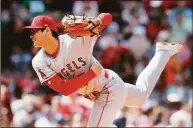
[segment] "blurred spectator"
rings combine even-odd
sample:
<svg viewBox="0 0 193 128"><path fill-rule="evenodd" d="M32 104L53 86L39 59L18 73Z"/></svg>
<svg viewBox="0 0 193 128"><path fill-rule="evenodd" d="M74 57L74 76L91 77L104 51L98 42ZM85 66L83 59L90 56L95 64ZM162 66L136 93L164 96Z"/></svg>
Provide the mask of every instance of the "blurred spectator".
<svg viewBox="0 0 193 128"><path fill-rule="evenodd" d="M118 45L118 39L117 39L119 35L118 34L119 30L119 26L117 22L112 22L107 28L106 30L107 32L99 38L98 45L102 53L101 57L100 58L101 63L105 66L103 67L109 68L113 68L114 64L117 64L115 63L119 60L120 54L120 48L118 47L119 43Z"/></svg>
<svg viewBox="0 0 193 128"><path fill-rule="evenodd" d="M21 4L19 11L19 16L22 20L23 21L27 21L31 19L32 17L30 12L29 14L29 11L26 6L22 5Z"/></svg>
<svg viewBox="0 0 193 128"><path fill-rule="evenodd" d="M130 51L132 51L134 55L137 60L140 60L145 53L150 47L150 43L148 39L146 37L146 31L144 27L142 26L137 26L133 28L132 31L133 35L129 40L128 44L128 48L132 50Z"/></svg>
<svg viewBox="0 0 193 128"><path fill-rule="evenodd" d="M146 25L148 21L148 18L146 12L143 7L142 3L135 1L122 1L123 10L122 10L121 14L123 21L127 22L129 25L134 26L141 24L142 25Z"/></svg>
<svg viewBox="0 0 193 128"><path fill-rule="evenodd" d="M102 49L104 51L107 47L111 45L112 46L117 46L118 42L118 38L117 40L118 36L119 28L119 24L116 22L112 22L107 28L107 33L101 36L98 42L99 44L100 49Z"/></svg>
<svg viewBox="0 0 193 128"><path fill-rule="evenodd" d="M16 127L33 127L33 121L31 115L24 110L20 110L18 111L14 114L13 121L13 126Z"/></svg>
<svg viewBox="0 0 193 128"><path fill-rule="evenodd" d="M184 25L189 24L187 23L182 23L185 22L182 16L182 12L181 11L177 11L179 12L176 12L175 19L176 17L176 22L173 23L172 27L172 31L170 39L170 41L182 43L185 39L187 34L188 34L188 29L187 31ZM187 26L190 28L191 32L192 30L191 26Z"/></svg>
<svg viewBox="0 0 193 128"><path fill-rule="evenodd" d="M1 120L1 125L0 126L3 127L9 127L11 122L10 117L8 115L8 109L6 107L2 107L1 105L1 111L0 116L1 114L0 122Z"/></svg>
<svg viewBox="0 0 193 128"><path fill-rule="evenodd" d="M170 102L174 102L179 101L185 103L186 103L190 100L189 99L193 92L183 85L184 82L182 81L184 80L182 74L177 74L175 75L174 84L173 83L172 87L168 87L166 91L168 92L166 92L167 100Z"/></svg>
<svg viewBox="0 0 193 128"><path fill-rule="evenodd" d="M20 4L16 1L11 1L11 11L16 12L20 9Z"/></svg>
<svg viewBox="0 0 193 128"><path fill-rule="evenodd" d="M136 74L135 70L136 60L133 54L130 49L122 48L122 53L121 51L119 62L115 64L117 64L120 66L116 68L117 70L117 72L121 78L122 78L124 82L128 83L135 84L136 78Z"/></svg>
<svg viewBox="0 0 193 128"><path fill-rule="evenodd" d="M107 47L103 53L102 60L102 64L103 64L105 68L113 68L113 66L117 63L120 58L120 53L119 48L116 47L118 46L111 46L111 45Z"/></svg>
<svg viewBox="0 0 193 128"><path fill-rule="evenodd" d="M13 50L13 52L11 56L10 55L10 60L14 67L16 71L22 71L23 70L21 66L22 66L21 56L22 52L21 54L21 49L18 47L14 47Z"/></svg>
<svg viewBox="0 0 193 128"><path fill-rule="evenodd" d="M73 5L73 14L78 15L84 15L84 14L89 17L97 17L98 15L98 2L96 1L75 1Z"/></svg>
<svg viewBox="0 0 193 128"><path fill-rule="evenodd" d="M37 15L43 13L45 10L45 5L43 1L41 0L37 1L29 1L29 9L30 13L35 14L33 15Z"/></svg>
<svg viewBox="0 0 193 128"><path fill-rule="evenodd" d="M31 55L28 53L23 53L23 52L19 46L15 46L14 48L13 46L13 51L11 52L13 52L11 56L10 55L10 60L13 66L15 71L19 72L23 72L26 68L31 67L29 66L31 62Z"/></svg>
<svg viewBox="0 0 193 128"><path fill-rule="evenodd" d="M154 43L154 40L156 40L157 36L158 33L163 26L162 24L164 23L165 14L162 7L161 8L162 1L149 1L149 7L150 8L146 9L149 17L149 21L147 25L147 37L150 39L151 43Z"/></svg>
<svg viewBox="0 0 193 128"><path fill-rule="evenodd" d="M166 41L164 42L169 41L170 33L168 30L163 30L159 31L157 38L158 43L160 40L160 42L164 41Z"/></svg>
<svg viewBox="0 0 193 128"><path fill-rule="evenodd" d="M192 35L188 35L184 43L183 42L184 47L184 51L179 55L179 57L182 62L183 68L185 69L190 68L191 62L192 53L193 43L192 45L193 40L193 36Z"/></svg>
<svg viewBox="0 0 193 128"><path fill-rule="evenodd" d="M1 23L1 29L4 29L10 20L10 12L7 10L2 10L1 15L1 21L2 25Z"/></svg>
<svg viewBox="0 0 193 128"><path fill-rule="evenodd" d="M40 118L36 120L35 125L35 127L56 127L56 125L52 124L48 119L44 117L40 117Z"/></svg>
<svg viewBox="0 0 193 128"><path fill-rule="evenodd" d="M38 91L38 80L33 78L32 71L31 70L28 70L24 71L24 76L19 79L18 84L18 85L22 90L24 94L33 93Z"/></svg>
<svg viewBox="0 0 193 128"><path fill-rule="evenodd" d="M173 56L166 65L166 66L163 72L164 72L165 82L166 85L171 86L174 84L174 78L176 74L180 72L182 67L181 66L179 59L175 56Z"/></svg>
<svg viewBox="0 0 193 128"><path fill-rule="evenodd" d="M132 31L131 26L128 25L124 27L122 31L122 36L121 40L122 38L121 44L123 47L127 47L127 44L129 39L132 35Z"/></svg>
<svg viewBox="0 0 193 128"><path fill-rule="evenodd" d="M177 7L171 10L168 10L167 14L168 16L168 22L170 25L175 27L178 24L182 24L179 27L186 32L188 32L192 33L192 10L188 7L186 6L188 2L189 1L185 1L184 0L177 2Z"/></svg>
<svg viewBox="0 0 193 128"><path fill-rule="evenodd" d="M187 112L183 110L180 110L172 114L169 121L170 121L171 127L191 127L192 125L192 120L189 114L188 112L187 114Z"/></svg>

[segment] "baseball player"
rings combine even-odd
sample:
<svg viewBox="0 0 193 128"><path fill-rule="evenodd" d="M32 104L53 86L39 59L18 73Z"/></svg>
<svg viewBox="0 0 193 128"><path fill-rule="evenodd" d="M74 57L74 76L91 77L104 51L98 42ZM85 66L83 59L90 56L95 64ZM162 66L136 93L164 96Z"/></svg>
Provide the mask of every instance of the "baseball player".
<svg viewBox="0 0 193 128"><path fill-rule="evenodd" d="M33 67L37 74L41 83L66 96L74 92L77 92L87 98L94 100L94 104L88 123L87 127L99 127L112 126L113 121L118 111L124 106L139 106L143 104L149 96L154 88L159 77L170 57L183 49L183 46L177 43L174 44L170 43L166 43L158 42L156 45L156 52L154 56L146 68L142 71L137 80L136 85L132 85L128 83L124 83L120 77L113 71L108 69L104 69L100 64L92 55L93 48L96 41L99 36L97 34L93 36L83 36L74 38L68 34L63 34L58 36L57 32L56 25L52 18L48 16L38 16L33 19L31 26L24 27L26 29L31 30L31 38L33 42L34 47L40 47L42 48L36 55L33 59L32 62ZM99 32L103 30L107 26L111 23L112 19L112 15L108 13L102 13L96 18L92 19L92 23L85 27L84 30L90 29L93 25L100 24Z"/></svg>

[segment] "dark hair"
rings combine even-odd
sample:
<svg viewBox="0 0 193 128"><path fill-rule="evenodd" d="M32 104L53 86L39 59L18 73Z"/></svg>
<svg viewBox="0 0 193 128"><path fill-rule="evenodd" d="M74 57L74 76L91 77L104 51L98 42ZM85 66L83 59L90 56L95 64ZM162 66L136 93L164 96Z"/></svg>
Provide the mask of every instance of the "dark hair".
<svg viewBox="0 0 193 128"><path fill-rule="evenodd" d="M56 32L52 30L51 29L52 35L53 37L57 39L58 39L59 34ZM46 28L42 28L41 31L43 32L45 29Z"/></svg>
<svg viewBox="0 0 193 128"><path fill-rule="evenodd" d="M57 32L53 31L50 32L52 32L52 36L56 38L57 40L59 35Z"/></svg>

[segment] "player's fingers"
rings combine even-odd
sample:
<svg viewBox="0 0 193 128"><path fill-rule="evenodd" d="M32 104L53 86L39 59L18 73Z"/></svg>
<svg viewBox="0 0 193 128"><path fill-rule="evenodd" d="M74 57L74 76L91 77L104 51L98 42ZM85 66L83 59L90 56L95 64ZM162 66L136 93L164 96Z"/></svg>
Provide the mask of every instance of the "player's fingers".
<svg viewBox="0 0 193 128"><path fill-rule="evenodd" d="M96 97L91 93L90 92L89 97L92 99Z"/></svg>
<svg viewBox="0 0 193 128"><path fill-rule="evenodd" d="M84 30L88 30L92 28L93 26L94 25L90 24L84 28Z"/></svg>

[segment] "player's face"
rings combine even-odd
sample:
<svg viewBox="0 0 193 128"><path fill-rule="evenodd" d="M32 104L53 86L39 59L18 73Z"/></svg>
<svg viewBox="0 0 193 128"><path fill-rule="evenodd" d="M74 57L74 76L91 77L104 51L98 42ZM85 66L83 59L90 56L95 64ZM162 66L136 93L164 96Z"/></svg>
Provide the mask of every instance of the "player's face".
<svg viewBox="0 0 193 128"><path fill-rule="evenodd" d="M41 37L41 29L37 28L39 29L31 29L31 34L30 38L31 38L33 42L33 46L36 47L41 47L43 42L40 41Z"/></svg>
<svg viewBox="0 0 193 128"><path fill-rule="evenodd" d="M43 29L31 29L31 36L30 36L33 42L33 46L36 47L42 47L45 45L43 44L47 42L47 39L49 35L48 33L47 35L46 28L41 28Z"/></svg>

